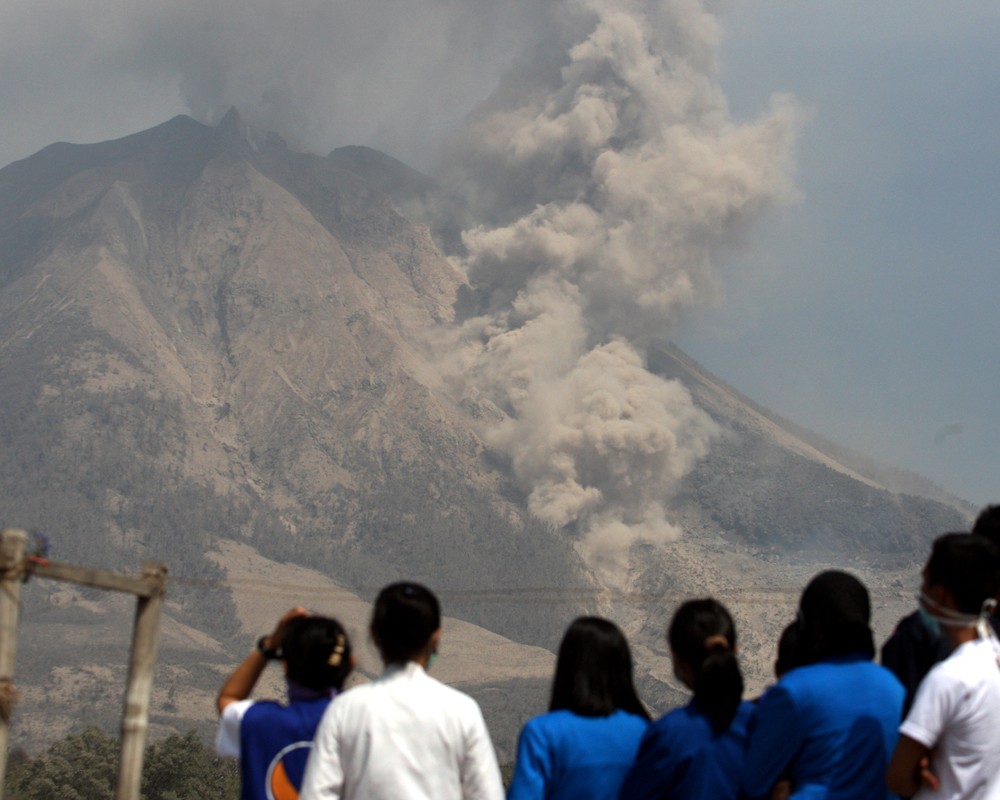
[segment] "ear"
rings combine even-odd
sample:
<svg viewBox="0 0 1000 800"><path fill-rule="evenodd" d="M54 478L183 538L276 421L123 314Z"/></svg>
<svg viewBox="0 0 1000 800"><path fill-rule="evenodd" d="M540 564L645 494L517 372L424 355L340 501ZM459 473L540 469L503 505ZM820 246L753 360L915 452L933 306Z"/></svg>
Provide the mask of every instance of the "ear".
<svg viewBox="0 0 1000 800"><path fill-rule="evenodd" d="M947 587L939 583L937 584L925 585L924 592L929 598L939 605L946 608L955 608L953 593Z"/></svg>
<svg viewBox="0 0 1000 800"><path fill-rule="evenodd" d="M945 607L957 611L957 604L953 592L947 587L943 585L939 585L938 588L941 596L934 596L935 600Z"/></svg>
<svg viewBox="0 0 1000 800"><path fill-rule="evenodd" d="M431 636L429 640L428 652L435 653L438 651L439 644L441 637L441 630L439 627Z"/></svg>
<svg viewBox="0 0 1000 800"><path fill-rule="evenodd" d="M695 672L684 660L677 655L675 651L671 648L671 656L674 675L689 689L693 691L695 678Z"/></svg>

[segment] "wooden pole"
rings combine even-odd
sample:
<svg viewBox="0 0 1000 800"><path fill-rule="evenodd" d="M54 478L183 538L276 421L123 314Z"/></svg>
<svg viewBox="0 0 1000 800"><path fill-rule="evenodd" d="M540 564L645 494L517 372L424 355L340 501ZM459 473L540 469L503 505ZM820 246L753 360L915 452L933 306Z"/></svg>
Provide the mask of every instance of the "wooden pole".
<svg viewBox="0 0 1000 800"><path fill-rule="evenodd" d="M14 699L14 670L16 653L22 571L27 535L23 530L5 529L0 532L0 800L2 800L7 761L8 725Z"/></svg>
<svg viewBox="0 0 1000 800"><path fill-rule="evenodd" d="M140 596L137 603L127 688L121 731L121 748L119 777L115 800L139 800L144 749L148 725L148 716L154 673L159 626L162 614L167 569L164 564L146 563L144 567L142 580L148 584L150 591L147 596Z"/></svg>

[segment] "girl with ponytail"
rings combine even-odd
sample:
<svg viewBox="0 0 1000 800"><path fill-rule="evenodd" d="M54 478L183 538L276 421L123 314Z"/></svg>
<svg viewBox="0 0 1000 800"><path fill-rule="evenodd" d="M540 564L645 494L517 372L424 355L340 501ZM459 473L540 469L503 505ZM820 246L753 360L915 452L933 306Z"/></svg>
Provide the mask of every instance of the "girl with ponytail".
<svg viewBox="0 0 1000 800"><path fill-rule="evenodd" d="M642 739L636 761L627 776L620 795L623 800L726 800L739 798L748 725L753 713L752 703L742 701L743 681L736 655L736 635L734 623L727 609L713 598L687 601L675 613L667 634L676 676L693 692L692 701L685 707L673 710L651 725Z"/></svg>

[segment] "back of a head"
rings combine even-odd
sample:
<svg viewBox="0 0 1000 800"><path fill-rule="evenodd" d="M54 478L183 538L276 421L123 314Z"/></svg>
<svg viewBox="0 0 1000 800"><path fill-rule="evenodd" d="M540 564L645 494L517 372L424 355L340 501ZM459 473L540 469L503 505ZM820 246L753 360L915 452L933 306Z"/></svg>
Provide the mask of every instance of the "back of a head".
<svg viewBox="0 0 1000 800"><path fill-rule="evenodd" d="M942 585L951 592L958 611L965 614L977 615L981 612L984 602L995 598L1000 588L1000 552L989 539L978 534L954 532L942 535L935 540L925 571L927 585Z"/></svg>
<svg viewBox="0 0 1000 800"><path fill-rule="evenodd" d="M778 642L777 657L774 667L775 675L779 678L796 667L801 665L799 651L799 625L797 621L793 621L783 630Z"/></svg>
<svg viewBox="0 0 1000 800"><path fill-rule="evenodd" d="M986 537L992 542L994 546L1000 548L1000 505L989 505L982 510L978 516L972 528L971 533Z"/></svg>
<svg viewBox="0 0 1000 800"><path fill-rule="evenodd" d="M550 704L550 711L567 710L582 716L607 716L618 709L649 718L634 688L632 659L626 638L613 622L597 617L579 617L569 626L560 644Z"/></svg>
<svg viewBox="0 0 1000 800"><path fill-rule="evenodd" d="M871 607L867 588L855 577L845 572L832 570L818 574L812 579L802 594L799 607L799 622L798 651L800 664L811 664L831 657L859 655L874 659L875 649L870 623Z"/></svg>
<svg viewBox="0 0 1000 800"><path fill-rule="evenodd" d="M412 660L424 650L434 633L441 627L440 605L434 594L421 584L401 582L384 587L379 594L374 605L371 631L385 664L402 664Z"/></svg>
<svg viewBox="0 0 1000 800"><path fill-rule="evenodd" d="M722 604L711 598L686 601L676 611L667 633L668 642L674 655L694 672L694 703L709 719L716 733L728 729L738 709L743 693L743 681L736 655L736 630L731 615Z"/></svg>
<svg viewBox="0 0 1000 800"><path fill-rule="evenodd" d="M317 691L341 689L352 668L352 657L350 641L343 627L334 619L317 616L309 616L290 620L286 625L281 641L281 656L286 665L288 680L306 688Z"/></svg>

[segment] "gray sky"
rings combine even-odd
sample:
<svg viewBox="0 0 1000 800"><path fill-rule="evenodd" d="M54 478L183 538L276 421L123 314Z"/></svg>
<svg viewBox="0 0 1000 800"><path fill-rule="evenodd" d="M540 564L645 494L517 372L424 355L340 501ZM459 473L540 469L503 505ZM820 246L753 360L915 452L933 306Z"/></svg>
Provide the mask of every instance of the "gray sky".
<svg viewBox="0 0 1000 800"><path fill-rule="evenodd" d="M752 121L766 114L772 92L790 92L809 113L798 139L796 180L802 199L758 221L741 250L719 256L724 294L714 309L688 313L679 341L697 358L747 395L800 423L888 462L918 471L977 504L1000 499L993 473L1000 442L1000 380L993 353L1000 340L1000 317L992 306L1000 296L1000 219L1000 62L994 57L1000 36L1000 6L994 0L804 3L799 0L740 0L721 12L720 80L735 120ZM113 0L94 0L70 6L48 0L6 0L0 19L0 165L22 158L54 141L91 142L126 135L185 112L211 123L232 103L261 128L278 128L291 144L321 152L350 142L376 146L423 169L435 163L435 143L493 90L524 49L549 35L546 19L529 0L391 0L374 6L330 0L148 1L125 14Z"/></svg>
<svg viewBox="0 0 1000 800"><path fill-rule="evenodd" d="M797 183L802 201L758 226L748 251L725 259L726 300L715 311L692 318L680 341L694 356L755 399L802 424L881 459L917 471L977 504L1000 501L996 467L1000 450L1000 313L1000 62L996 57L1000 31L1000 5L990 2L939 3L930 1L806 3L783 0L744 0L723 16L722 81L735 116L755 113L771 90L790 91L812 113L799 139Z"/></svg>

